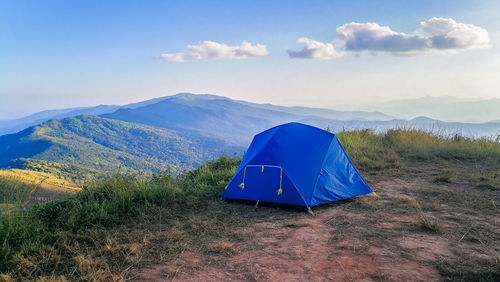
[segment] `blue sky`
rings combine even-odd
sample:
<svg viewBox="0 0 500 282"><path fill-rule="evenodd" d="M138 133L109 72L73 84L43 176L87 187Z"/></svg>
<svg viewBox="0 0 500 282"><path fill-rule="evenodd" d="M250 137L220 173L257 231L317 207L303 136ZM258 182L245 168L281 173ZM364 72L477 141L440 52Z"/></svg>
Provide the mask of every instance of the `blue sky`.
<svg viewBox="0 0 500 282"><path fill-rule="evenodd" d="M500 47L500 1L226 1L40 1L2 0L0 4L0 119L13 118L45 109L104 104L123 104L181 92L212 93L255 102L270 102L280 104L330 107L339 104L364 104L391 99L449 95L470 98L500 97ZM474 25L463 32L487 31L487 42L478 39L459 45L448 46L444 49L430 41L430 35L416 35L422 28L421 23L436 17L453 20L459 27L463 24ZM265 53L249 51L247 56L225 54L194 59L185 49L188 45L204 45L204 40L226 45L235 50L246 40L253 49L258 43L265 46ZM380 32L385 25L394 33L403 34L400 41L392 36L389 41L378 42L366 37L366 23L376 23L374 32ZM355 41L339 40L341 34L336 29L345 25L349 36L355 34ZM313 41L311 49L300 52L306 43L296 42L303 37ZM424 40L425 47L407 46L407 40ZM351 22L362 24L363 32L353 33ZM162 54L175 56L161 59ZM301 58L291 58L292 53Z"/></svg>

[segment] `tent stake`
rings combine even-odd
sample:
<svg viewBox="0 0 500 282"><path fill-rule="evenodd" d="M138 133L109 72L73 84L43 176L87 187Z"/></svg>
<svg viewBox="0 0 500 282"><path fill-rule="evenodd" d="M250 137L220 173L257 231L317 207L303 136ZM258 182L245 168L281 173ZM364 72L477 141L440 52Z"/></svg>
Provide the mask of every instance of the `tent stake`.
<svg viewBox="0 0 500 282"><path fill-rule="evenodd" d="M258 200L255 205L254 207L257 208L259 203L259 200Z"/></svg>
<svg viewBox="0 0 500 282"><path fill-rule="evenodd" d="M314 216L315 215L311 208L309 207L307 207L309 213Z"/></svg>

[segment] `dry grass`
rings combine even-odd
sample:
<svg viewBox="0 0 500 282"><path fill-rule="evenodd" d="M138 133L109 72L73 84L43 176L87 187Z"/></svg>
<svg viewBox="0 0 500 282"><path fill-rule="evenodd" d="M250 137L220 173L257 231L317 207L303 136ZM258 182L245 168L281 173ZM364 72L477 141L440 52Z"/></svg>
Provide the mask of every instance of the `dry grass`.
<svg viewBox="0 0 500 282"><path fill-rule="evenodd" d="M498 172L481 173L477 173L479 174L474 178L472 180L476 187L480 188L484 188L492 190L500 190L500 172L496 171Z"/></svg>
<svg viewBox="0 0 500 282"><path fill-rule="evenodd" d="M448 169L444 169L434 177L434 182L439 183L452 183L456 177L457 172L453 169L447 168Z"/></svg>
<svg viewBox="0 0 500 282"><path fill-rule="evenodd" d="M25 176L11 171L5 170L0 170L0 204L9 204L21 205L28 197L30 191L35 188L40 181L34 178ZM7 205L6 206L2 208L7 208Z"/></svg>
<svg viewBox="0 0 500 282"><path fill-rule="evenodd" d="M42 172L29 170L19 169L10 169L6 170L0 170L0 178L4 176L10 176L15 178L19 181L30 183L38 183L42 181L46 183L64 187L68 188L81 189L73 183L66 180L61 179L57 178L50 174Z"/></svg>
<svg viewBox="0 0 500 282"><path fill-rule="evenodd" d="M10 169L6 170L0 170L0 208L5 209L15 207L20 207L28 198L32 190L41 182L52 184L75 191L79 191L79 188L74 187L74 185L66 181L54 177L48 174L40 172L16 169Z"/></svg>

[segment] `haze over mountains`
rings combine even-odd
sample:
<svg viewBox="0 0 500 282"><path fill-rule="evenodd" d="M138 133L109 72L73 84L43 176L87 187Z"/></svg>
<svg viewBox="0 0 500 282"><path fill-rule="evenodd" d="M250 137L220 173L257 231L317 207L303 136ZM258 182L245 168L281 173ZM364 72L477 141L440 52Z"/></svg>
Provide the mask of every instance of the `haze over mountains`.
<svg viewBox="0 0 500 282"><path fill-rule="evenodd" d="M155 171L167 169L177 172L194 167L209 159L215 158L223 154L242 154L254 135L276 125L289 122L300 122L323 128L330 127L335 131L369 128L379 132L395 127L418 128L433 131L440 134L449 134L460 133L467 136L494 136L500 133L500 122L474 123L445 122L424 117L420 117L410 120L396 119L380 112L354 111L340 111L300 107L285 107L267 104L256 104L213 95L197 95L184 93L122 106L101 106L41 112L19 120L3 123L5 133L28 125L34 125L17 133L0 136L0 167L35 168L43 170L49 167L63 167L69 170L115 171L121 169L131 171Z"/></svg>
<svg viewBox="0 0 500 282"><path fill-rule="evenodd" d="M228 98L220 96L204 94L197 95L188 93L180 93L176 95L161 97L136 103L128 104L120 106L116 105L100 105L92 107L84 107L42 111L19 119L0 121L0 135L8 134L17 132L30 126L37 125L48 120L55 118L59 118L72 117L80 115L100 115L114 112L119 109L133 109L150 105L166 100L188 99L185 97L197 97L196 100L202 102L202 101L221 100L232 101L244 105L283 112L290 112L297 116L304 115L319 116L332 119L345 120L391 120L393 117L377 112L363 111L338 111L323 109L300 107L285 107L268 104L258 104L241 101L232 100ZM212 110L223 110L222 108L218 109Z"/></svg>
<svg viewBox="0 0 500 282"><path fill-rule="evenodd" d="M373 104L368 106L348 105L340 105L332 107L339 110L357 110L361 111L368 110L376 110L399 118L408 119L423 116L444 121L457 122L471 122L475 123L496 121L500 121L500 99L496 98L485 100L466 99L449 96L433 97L427 97L413 99L409 99L395 100L377 104Z"/></svg>
<svg viewBox="0 0 500 282"><path fill-rule="evenodd" d="M90 107L82 107L41 111L25 117L17 119L0 121L0 135L18 132L30 126L37 125L51 119L57 118L74 117L80 115L99 115L113 112L122 107L135 108L145 106L160 101L168 97L164 97L144 101L143 102L133 103L121 106L115 105L101 105Z"/></svg>

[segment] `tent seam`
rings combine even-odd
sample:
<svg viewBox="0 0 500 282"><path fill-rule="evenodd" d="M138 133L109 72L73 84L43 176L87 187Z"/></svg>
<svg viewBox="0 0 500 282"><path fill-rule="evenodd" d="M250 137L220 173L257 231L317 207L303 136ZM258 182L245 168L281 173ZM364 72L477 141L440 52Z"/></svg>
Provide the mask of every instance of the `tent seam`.
<svg viewBox="0 0 500 282"><path fill-rule="evenodd" d="M309 205L311 204L312 198L316 189L318 181L322 171L323 171L324 164L329 151L332 144L333 138L337 139L336 138L335 134L331 133L333 136L331 140L330 139L330 144L327 149L327 150L324 155L321 165L320 169L317 175L317 178L313 187L310 197Z"/></svg>
<svg viewBox="0 0 500 282"><path fill-rule="evenodd" d="M352 167L353 167L358 176L363 180L364 184L368 187L373 191L373 190L368 184L362 175L353 163L352 161L346 152L339 140L337 138L337 142L340 146L340 147L344 153L344 154Z"/></svg>
<svg viewBox="0 0 500 282"><path fill-rule="evenodd" d="M288 175L288 174L284 168L281 169L285 172L285 174L292 184L296 191L303 201L305 206L308 207L309 207L308 203L307 203L302 195L298 189L296 184L293 181Z"/></svg>

